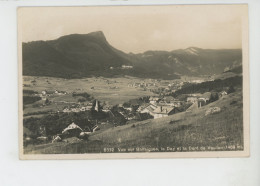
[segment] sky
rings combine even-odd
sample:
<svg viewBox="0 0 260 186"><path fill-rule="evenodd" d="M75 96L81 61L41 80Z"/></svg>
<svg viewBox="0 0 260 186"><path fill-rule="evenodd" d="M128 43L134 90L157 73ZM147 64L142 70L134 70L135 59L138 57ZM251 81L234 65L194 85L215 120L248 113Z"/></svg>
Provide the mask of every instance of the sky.
<svg viewBox="0 0 260 186"><path fill-rule="evenodd" d="M149 50L164 50L168 51L193 47L212 49L217 49L242 48L242 21L247 13L247 5L181 5L175 6L171 6L111 6L89 7L24 7L18 9L18 34L20 41L25 42L40 40L51 40L56 39L62 36L76 33L79 34L85 34L97 31L103 31L106 38L109 43L116 48L125 52L140 53Z"/></svg>

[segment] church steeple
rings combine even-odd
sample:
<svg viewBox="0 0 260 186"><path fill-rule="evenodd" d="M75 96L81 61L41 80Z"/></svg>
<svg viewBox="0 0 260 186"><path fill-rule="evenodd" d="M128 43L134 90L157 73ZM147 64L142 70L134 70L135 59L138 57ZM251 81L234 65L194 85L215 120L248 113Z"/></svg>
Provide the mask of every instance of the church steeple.
<svg viewBox="0 0 260 186"><path fill-rule="evenodd" d="M98 102L96 99L95 109L98 113L99 110L99 107Z"/></svg>

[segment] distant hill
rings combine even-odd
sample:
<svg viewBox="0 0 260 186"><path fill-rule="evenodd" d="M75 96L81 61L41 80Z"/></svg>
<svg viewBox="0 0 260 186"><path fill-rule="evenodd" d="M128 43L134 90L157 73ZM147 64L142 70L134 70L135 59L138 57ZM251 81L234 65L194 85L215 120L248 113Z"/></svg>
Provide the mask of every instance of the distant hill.
<svg viewBox="0 0 260 186"><path fill-rule="evenodd" d="M220 91L225 90L227 91L229 87L237 87L241 88L242 86L242 80L243 82L242 76L236 76L232 77L224 79L216 79L213 81L208 81L197 84L192 84L192 83L184 85L179 91L178 89L175 93L174 92L175 96L185 94L203 93L208 92L213 92L211 91L218 92L222 92Z"/></svg>
<svg viewBox="0 0 260 186"><path fill-rule="evenodd" d="M36 41L27 43L23 43L23 75L50 76L55 77L76 78L92 76L99 76L111 66L120 67L124 64L131 64L131 62L117 54L118 51L115 50L110 46L102 32L95 32L89 34L83 35L75 34L62 37L56 40L48 41Z"/></svg>
<svg viewBox="0 0 260 186"><path fill-rule="evenodd" d="M127 54L115 48L108 43L102 31L85 34L74 34L61 37L55 40L47 41L35 41L22 44L23 75L36 76L45 76L69 78L76 78L96 76L112 77L126 75L138 77L151 78L174 79L178 78L182 75L210 75L220 73L235 66L241 65L242 57L242 49L214 50L203 49L192 47L185 49L170 51L149 51L139 54ZM133 67L131 68L122 68L123 65Z"/></svg>
<svg viewBox="0 0 260 186"><path fill-rule="evenodd" d="M156 69L162 69L162 71L169 73L173 73L181 75L210 75L222 73L226 69L234 66L241 65L242 61L242 49L221 49L217 50L209 49L203 49L194 47L190 47L190 48L171 51L170 52L164 51L148 51L141 54L137 54L138 57L142 59L143 63L138 64L141 66L152 66Z"/></svg>
<svg viewBox="0 0 260 186"><path fill-rule="evenodd" d="M230 72L232 72L236 74L242 74L242 65L238 65L240 66L235 66L235 67L230 69L227 71L225 71L225 73Z"/></svg>

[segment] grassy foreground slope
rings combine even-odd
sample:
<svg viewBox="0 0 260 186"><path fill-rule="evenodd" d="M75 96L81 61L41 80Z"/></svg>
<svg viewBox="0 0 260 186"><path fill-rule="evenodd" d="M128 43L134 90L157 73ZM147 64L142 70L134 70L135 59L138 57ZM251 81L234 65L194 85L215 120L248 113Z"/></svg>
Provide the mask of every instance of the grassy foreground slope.
<svg viewBox="0 0 260 186"><path fill-rule="evenodd" d="M55 153L81 153L96 152L94 153L104 152L104 148L113 148L114 152L118 152L118 148L125 148L136 152L136 148L144 149L141 151L149 151L149 149L156 148L160 150L162 148L183 147L181 151L215 150L243 150L243 114L242 95L241 91L238 91L221 98L217 101L209 104L199 109L192 110L191 112L186 112L175 114L165 118L147 120L133 124L112 128L106 130L93 133L90 137L88 141L83 141L72 143L66 143L64 142L27 147L24 153L42 153L46 154ZM205 116L205 111L211 107L220 107L222 111ZM225 149L226 145L230 148Z"/></svg>

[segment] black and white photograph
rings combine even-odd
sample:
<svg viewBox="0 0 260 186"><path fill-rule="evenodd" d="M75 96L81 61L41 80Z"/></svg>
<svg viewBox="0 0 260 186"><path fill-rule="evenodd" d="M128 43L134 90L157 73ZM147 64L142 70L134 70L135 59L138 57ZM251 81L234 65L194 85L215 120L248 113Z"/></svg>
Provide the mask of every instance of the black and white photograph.
<svg viewBox="0 0 260 186"><path fill-rule="evenodd" d="M213 157L249 157L249 70L248 43L248 5L156 5L152 6L93 6L71 7L21 7L17 8L19 73L19 146L21 159L65 159L150 158Z"/></svg>

